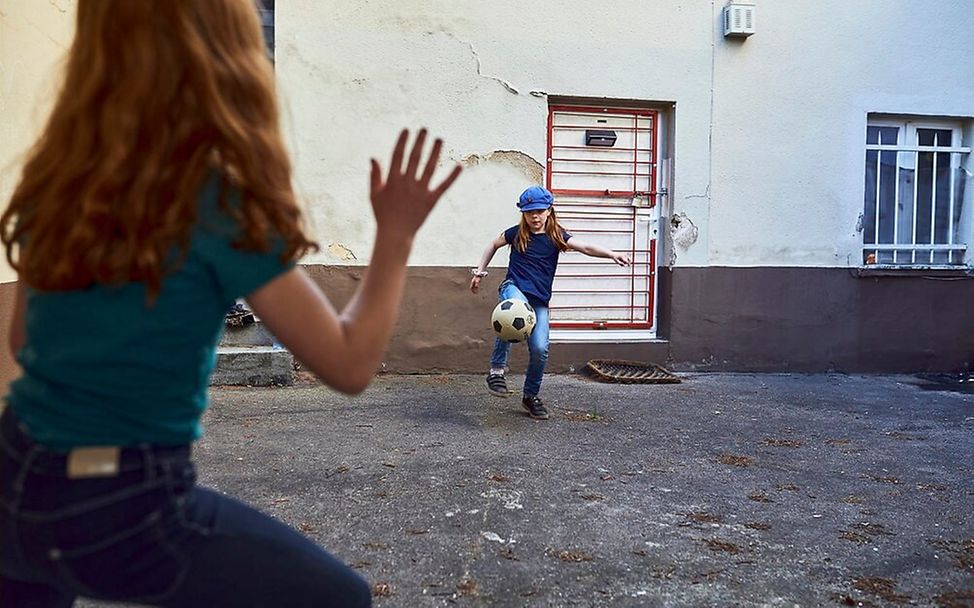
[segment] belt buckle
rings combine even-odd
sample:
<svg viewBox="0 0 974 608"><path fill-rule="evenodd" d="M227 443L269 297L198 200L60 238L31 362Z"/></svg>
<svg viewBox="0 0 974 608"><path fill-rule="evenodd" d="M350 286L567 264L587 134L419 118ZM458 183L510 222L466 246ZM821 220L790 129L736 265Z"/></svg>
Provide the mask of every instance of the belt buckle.
<svg viewBox="0 0 974 608"><path fill-rule="evenodd" d="M76 479L102 477L113 477L119 474L120 449L118 446L98 446L72 449L68 454L67 467L67 478Z"/></svg>

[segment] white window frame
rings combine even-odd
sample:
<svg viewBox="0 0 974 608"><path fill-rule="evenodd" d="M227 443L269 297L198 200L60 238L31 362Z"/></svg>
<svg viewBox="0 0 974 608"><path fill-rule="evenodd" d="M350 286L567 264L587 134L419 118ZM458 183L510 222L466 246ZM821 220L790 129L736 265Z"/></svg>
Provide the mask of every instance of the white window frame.
<svg viewBox="0 0 974 608"><path fill-rule="evenodd" d="M974 198L969 190L974 184L968 183L962 200L958 200L959 187L957 175L963 175L962 168L970 163L971 147L963 145L964 123L960 120L945 120L932 118L871 115L867 121L866 136L870 127L897 127L897 143L865 144L866 160L870 151L876 151L876 186L873 201L865 200L869 189L864 189L863 205L873 205L873 243L867 242L866 225L863 231L863 248L860 262L864 268L889 269L909 268L930 269L948 269L969 268L974 260L967 248L973 241L971 221L964 222L963 215L954 226L954 212L957 205L968 203L965 215L973 213ZM916 173L920 154L934 152L935 171L938 153L950 153L950 183L947 242L935 242L934 224L931 220L931 243L916 243L916 224L919 186ZM892 243L880 243L881 164L883 152L896 152L894 184L894 215L892 219L894 234ZM913 219L913 229L909 242L903 242L899 234L900 169L912 167L914 173L911 215ZM917 129L949 130L952 134L950 146L921 146L917 144ZM937 179L932 180L931 214L937 205ZM903 162L903 154L912 156ZM864 164L864 176L869 175ZM947 261L943 260L943 253L947 253ZM959 236L955 243L954 232Z"/></svg>

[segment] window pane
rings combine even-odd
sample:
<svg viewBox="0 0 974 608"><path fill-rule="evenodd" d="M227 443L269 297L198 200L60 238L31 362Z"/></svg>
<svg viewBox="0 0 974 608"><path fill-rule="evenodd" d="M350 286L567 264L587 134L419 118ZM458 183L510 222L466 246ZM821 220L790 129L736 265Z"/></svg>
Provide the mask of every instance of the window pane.
<svg viewBox="0 0 974 608"><path fill-rule="evenodd" d="M887 145L896 144L898 135L899 127L889 127L867 126L867 144L882 144Z"/></svg>
<svg viewBox="0 0 974 608"><path fill-rule="evenodd" d="M876 186L877 164L878 151L872 150L866 151L865 172L865 188L863 222L863 241L867 244L875 244L876 201L876 196L877 190Z"/></svg>
<svg viewBox="0 0 974 608"><path fill-rule="evenodd" d="M904 152L900 155L899 186L899 202L895 243L900 244L913 244L914 184L914 176L915 172L913 166L916 156L914 152ZM911 261L909 257L905 258L897 256L897 262L902 263Z"/></svg>
<svg viewBox="0 0 974 608"><path fill-rule="evenodd" d="M950 200L951 196L950 187L950 153L936 153L935 199L934 220L934 244L949 244L950 220ZM947 263L948 259L947 252L941 252L934 255L935 263Z"/></svg>
<svg viewBox="0 0 974 608"><path fill-rule="evenodd" d="M894 202L895 191L896 165L897 153L883 151L881 155L880 198L880 243L893 243L893 225L895 201Z"/></svg>
<svg viewBox="0 0 974 608"><path fill-rule="evenodd" d="M922 152L918 154L917 181L917 191L916 226L915 243L931 244L930 230L931 224L931 212L933 204L933 196L934 180L933 175L934 153Z"/></svg>
<svg viewBox="0 0 974 608"><path fill-rule="evenodd" d="M969 216L969 211L963 212L963 204L965 200L965 190L970 180L963 168L958 167L955 171L954 214L953 229L954 233L953 238L953 243L973 245L965 236L969 237L969 230L962 235L960 228L961 224L961 219L966 212ZM965 253L957 252L951 256L950 261L956 264L963 263L965 259Z"/></svg>
<svg viewBox="0 0 974 608"><path fill-rule="evenodd" d="M918 145L927 146L940 146L947 147L951 146L952 136L952 130L948 129L926 129L918 128L917 133Z"/></svg>
<svg viewBox="0 0 974 608"><path fill-rule="evenodd" d="M866 151L866 174L863 221L863 236L865 244L891 244L895 242L894 238L895 220L897 213L895 201L896 187L896 166L897 152ZM893 252L876 252L876 263L893 263ZM877 183L877 158L879 162L878 170L879 178ZM878 202L877 199L877 186L878 184Z"/></svg>

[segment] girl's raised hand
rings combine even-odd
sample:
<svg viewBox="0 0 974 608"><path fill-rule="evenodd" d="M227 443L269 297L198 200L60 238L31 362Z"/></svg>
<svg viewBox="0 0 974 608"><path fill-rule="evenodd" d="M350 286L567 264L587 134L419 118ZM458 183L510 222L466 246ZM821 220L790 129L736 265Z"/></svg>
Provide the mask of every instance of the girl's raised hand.
<svg viewBox="0 0 974 608"><path fill-rule="evenodd" d="M627 266L631 264L631 259L628 254L615 251L612 251L611 259L619 265L622 266Z"/></svg>
<svg viewBox="0 0 974 608"><path fill-rule="evenodd" d="M400 134L393 152L388 177L383 181L381 166L375 159L371 159L371 200L377 224L377 230L383 238L402 238L410 242L444 192L449 188L461 172L461 167L457 164L448 176L434 189L430 184L442 149L442 139L436 139L428 156L423 163L423 148L427 135L426 129L421 129L408 156L405 168L403 164L409 132L405 128Z"/></svg>

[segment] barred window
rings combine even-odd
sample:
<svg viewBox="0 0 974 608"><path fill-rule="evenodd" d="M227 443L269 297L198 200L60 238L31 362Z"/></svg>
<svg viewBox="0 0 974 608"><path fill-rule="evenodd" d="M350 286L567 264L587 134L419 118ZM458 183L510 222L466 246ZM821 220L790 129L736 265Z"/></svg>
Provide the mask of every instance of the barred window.
<svg viewBox="0 0 974 608"><path fill-rule="evenodd" d="M955 267L968 264L966 255L974 227L970 182L970 148L962 145L963 124L958 123L917 119L875 117L870 117L867 125L865 153L865 194L863 220L863 265L907 267Z"/></svg>

